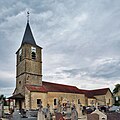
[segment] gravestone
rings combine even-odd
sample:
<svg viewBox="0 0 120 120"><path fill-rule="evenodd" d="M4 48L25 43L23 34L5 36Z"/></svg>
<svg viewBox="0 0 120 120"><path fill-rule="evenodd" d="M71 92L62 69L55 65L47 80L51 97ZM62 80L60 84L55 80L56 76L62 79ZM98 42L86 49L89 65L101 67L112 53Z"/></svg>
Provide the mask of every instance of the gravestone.
<svg viewBox="0 0 120 120"><path fill-rule="evenodd" d="M78 113L75 108L74 108L71 113L71 120L78 120Z"/></svg>
<svg viewBox="0 0 120 120"><path fill-rule="evenodd" d="M71 113L71 108L70 103L71 102L67 101L66 108L67 113Z"/></svg>
<svg viewBox="0 0 120 120"><path fill-rule="evenodd" d="M99 115L95 113L93 114L87 114L87 120L99 120Z"/></svg>
<svg viewBox="0 0 120 120"><path fill-rule="evenodd" d="M39 110L27 110L26 113L26 117L29 118L37 117L38 111Z"/></svg>
<svg viewBox="0 0 120 120"><path fill-rule="evenodd" d="M38 111L37 120L46 120L45 115L42 110L40 111Z"/></svg>
<svg viewBox="0 0 120 120"><path fill-rule="evenodd" d="M52 118L50 110L50 107L48 103L47 106L46 112L47 120L51 120Z"/></svg>
<svg viewBox="0 0 120 120"><path fill-rule="evenodd" d="M62 107L60 99L58 102L58 112L61 112L62 111Z"/></svg>
<svg viewBox="0 0 120 120"><path fill-rule="evenodd" d="M46 120L45 115L42 109L42 100L39 105L39 110L37 116L37 120Z"/></svg>
<svg viewBox="0 0 120 120"><path fill-rule="evenodd" d="M99 116L99 120L104 120L102 119L107 120L107 115L106 115L97 109L95 111L90 114L97 114Z"/></svg>
<svg viewBox="0 0 120 120"><path fill-rule="evenodd" d="M107 113L107 120L120 120L120 113L114 112L110 113Z"/></svg>
<svg viewBox="0 0 120 120"><path fill-rule="evenodd" d="M21 120L21 115L20 111L15 109L14 113L13 111L13 116L12 120Z"/></svg>
<svg viewBox="0 0 120 120"><path fill-rule="evenodd" d="M70 103L71 102L67 101L66 108L66 112L65 119L70 119L71 117L71 108Z"/></svg>
<svg viewBox="0 0 120 120"><path fill-rule="evenodd" d="M78 104L78 106L76 106L76 109L78 113L78 118L82 118L80 117L83 116L82 112L83 108L81 104Z"/></svg>
<svg viewBox="0 0 120 120"><path fill-rule="evenodd" d="M52 120L64 120L63 115L60 113L56 113L55 115L55 119Z"/></svg>

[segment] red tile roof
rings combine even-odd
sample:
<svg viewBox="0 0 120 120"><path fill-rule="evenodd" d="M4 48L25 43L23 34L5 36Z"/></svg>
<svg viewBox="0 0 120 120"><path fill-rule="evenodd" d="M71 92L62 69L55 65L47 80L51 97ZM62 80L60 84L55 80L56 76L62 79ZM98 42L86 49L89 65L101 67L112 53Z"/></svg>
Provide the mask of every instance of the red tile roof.
<svg viewBox="0 0 120 120"><path fill-rule="evenodd" d="M89 98L94 98L94 96L99 95L104 95L109 91L111 90L108 88L102 88L102 89L88 90L83 90L83 93Z"/></svg>
<svg viewBox="0 0 120 120"><path fill-rule="evenodd" d="M38 92L47 92L47 90L43 87L45 86L32 85L26 85L26 86L29 91Z"/></svg>
<svg viewBox="0 0 120 120"><path fill-rule="evenodd" d="M109 88L104 88L100 89L97 89L88 91L94 94L94 96L99 95L105 95L109 90Z"/></svg>
<svg viewBox="0 0 120 120"><path fill-rule="evenodd" d="M43 80L42 85L43 86L35 85L26 85L26 86L29 91L38 92L46 92L44 93L51 92L60 92L69 93L84 94L89 98L94 98L94 96L99 95L105 95L106 94L108 90L111 90L108 88L99 89L93 90L87 90L79 89L75 86L66 85L54 83L48 82L44 82Z"/></svg>
<svg viewBox="0 0 120 120"><path fill-rule="evenodd" d="M34 85L26 85L27 89L31 91L42 92L57 92L72 93L83 94L83 92L76 87L74 86L72 86L60 84L47 82L42 82L42 86Z"/></svg>

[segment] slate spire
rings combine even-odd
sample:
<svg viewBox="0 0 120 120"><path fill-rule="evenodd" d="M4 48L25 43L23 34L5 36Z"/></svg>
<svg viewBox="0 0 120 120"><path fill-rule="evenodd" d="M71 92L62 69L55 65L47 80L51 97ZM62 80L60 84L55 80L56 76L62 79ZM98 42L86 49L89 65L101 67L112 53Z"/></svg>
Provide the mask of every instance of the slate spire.
<svg viewBox="0 0 120 120"><path fill-rule="evenodd" d="M22 45L26 43L26 44L30 44L36 46L36 43L33 36L29 23L29 12L27 12L27 23L25 31L22 42L21 46Z"/></svg>

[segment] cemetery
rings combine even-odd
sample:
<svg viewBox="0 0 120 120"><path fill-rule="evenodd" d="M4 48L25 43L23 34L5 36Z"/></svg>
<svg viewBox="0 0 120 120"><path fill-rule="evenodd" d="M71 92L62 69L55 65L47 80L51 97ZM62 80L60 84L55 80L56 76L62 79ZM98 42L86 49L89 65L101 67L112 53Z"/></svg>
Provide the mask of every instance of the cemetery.
<svg viewBox="0 0 120 120"><path fill-rule="evenodd" d="M41 101L38 108L39 109L33 110L33 109L25 111L26 110L21 110L21 111L16 108L14 109L13 113L9 114L5 114L3 109L2 111L3 106L1 109L0 107L0 111L1 119L4 120L119 120L120 116L120 111L116 112L110 112L107 110L100 109L97 105L94 107L95 109L87 114L87 108L86 108L80 104L77 106L72 102L71 104L68 100L67 102L61 105L60 103L56 108L51 111L50 108L50 107L48 104L46 108L43 108L42 103ZM93 108L93 107L94 106L90 107Z"/></svg>

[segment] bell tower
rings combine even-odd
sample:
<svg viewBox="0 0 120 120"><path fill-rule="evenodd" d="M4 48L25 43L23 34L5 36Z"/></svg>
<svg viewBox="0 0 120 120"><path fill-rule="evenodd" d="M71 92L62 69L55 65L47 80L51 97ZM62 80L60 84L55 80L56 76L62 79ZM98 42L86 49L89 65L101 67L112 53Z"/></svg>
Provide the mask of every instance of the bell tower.
<svg viewBox="0 0 120 120"><path fill-rule="evenodd" d="M32 33L29 22L29 12L28 14L28 18L26 27L22 42L20 47L16 53L17 57L16 68L16 91L15 89L16 94L19 93L24 94L25 90L25 86L26 84L33 85L37 85L42 86L42 48L36 44L35 40Z"/></svg>

